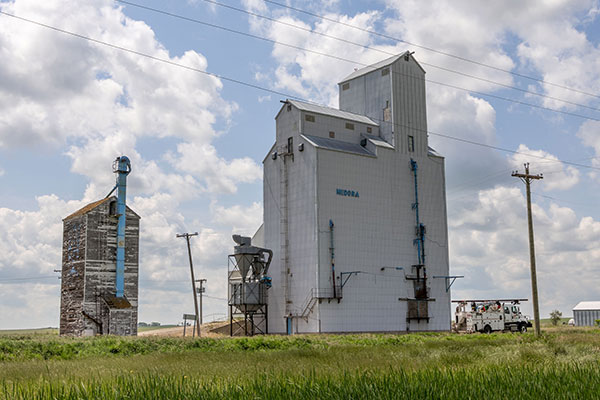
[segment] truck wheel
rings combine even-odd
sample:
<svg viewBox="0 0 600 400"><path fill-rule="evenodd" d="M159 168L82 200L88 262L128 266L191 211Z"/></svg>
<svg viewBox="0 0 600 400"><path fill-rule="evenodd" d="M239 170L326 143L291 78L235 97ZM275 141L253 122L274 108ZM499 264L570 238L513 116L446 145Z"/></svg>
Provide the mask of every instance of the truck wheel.
<svg viewBox="0 0 600 400"><path fill-rule="evenodd" d="M519 326L519 332L522 333L526 333L527 331L527 325L525 323L521 323Z"/></svg>
<svg viewBox="0 0 600 400"><path fill-rule="evenodd" d="M492 329L490 325L485 325L484 328L484 333L489 334L492 332Z"/></svg>

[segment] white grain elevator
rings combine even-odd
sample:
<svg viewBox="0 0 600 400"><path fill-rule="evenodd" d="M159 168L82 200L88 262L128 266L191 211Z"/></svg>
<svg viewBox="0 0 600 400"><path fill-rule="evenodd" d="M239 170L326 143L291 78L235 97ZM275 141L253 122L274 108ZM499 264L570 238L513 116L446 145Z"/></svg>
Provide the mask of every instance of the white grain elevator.
<svg viewBox="0 0 600 400"><path fill-rule="evenodd" d="M444 158L428 146L424 71L411 54L406 52L352 73L339 83L339 110L292 100L285 101L276 117L276 141L264 160L264 222L251 244L273 250L269 271L273 286L268 291L268 333L299 333L445 331L450 329L450 293L443 278L449 274Z"/></svg>

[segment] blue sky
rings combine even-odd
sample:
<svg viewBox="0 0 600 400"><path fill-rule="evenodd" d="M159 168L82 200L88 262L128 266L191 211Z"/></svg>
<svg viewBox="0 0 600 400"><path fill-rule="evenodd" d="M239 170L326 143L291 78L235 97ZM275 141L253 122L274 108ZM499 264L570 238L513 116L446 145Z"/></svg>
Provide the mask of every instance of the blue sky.
<svg viewBox="0 0 600 400"><path fill-rule="evenodd" d="M62 218L78 208L105 195L112 186L111 161L123 151L133 162L129 191L130 204L142 217L140 321L177 322L181 313L191 311L184 243L174 233L199 230L200 236L194 240L194 254L200 275L209 279L205 315L219 316L226 312L226 257L231 248L231 233L252 234L262 220L261 161L274 140L274 118L283 97L125 53L0 15L0 194L0 329L58 325L59 281L50 277L61 263ZM530 296L523 184L509 174L528 160L546 178L533 186L542 315L558 307L566 316L578 301L597 299L600 227L598 207L600 122L491 98L488 94L600 119L600 113L581 106L600 108L599 98L470 63L303 14L259 0L221 0L225 4L271 18L262 20L203 0L175 1L134 1L142 5L351 60L347 62L246 37L109 0L62 1L0 0L2 11L189 66L323 104L337 106L337 82L357 67L386 58L386 54L414 50L416 59L427 64L427 79L467 89L463 91L427 82L429 130L435 132L516 151L516 155L430 135L430 144L446 157L451 273L467 276L454 284L454 297ZM437 0L428 2L389 0L363 2L332 0L324 2L288 0L288 4L332 19L545 81L594 94L600 93L600 57L597 1L486 2ZM440 70L435 65L578 104L570 104ZM369 48L354 46L307 30L356 42ZM562 165L557 159L577 162L596 169Z"/></svg>

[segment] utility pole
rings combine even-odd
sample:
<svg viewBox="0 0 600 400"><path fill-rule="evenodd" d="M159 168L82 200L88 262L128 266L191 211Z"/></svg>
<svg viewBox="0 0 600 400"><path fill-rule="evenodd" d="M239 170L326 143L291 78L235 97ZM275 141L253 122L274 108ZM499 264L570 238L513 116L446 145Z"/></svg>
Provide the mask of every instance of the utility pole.
<svg viewBox="0 0 600 400"><path fill-rule="evenodd" d="M199 323L202 324L203 322L203 294L205 291L205 287L202 285L208 280L204 279L200 279L196 281L199 283L198 292L200 298L199 305Z"/></svg>
<svg viewBox="0 0 600 400"><path fill-rule="evenodd" d="M178 234L175 236L179 238L183 237L186 239L187 243L188 252L190 268L191 272L191 278L193 293L194 302L195 310L195 326L199 338L201 334L200 331L199 314L198 301L196 291L194 273L192 258L190 243L190 237L198 235L198 231L194 233L188 233Z"/></svg>
<svg viewBox="0 0 600 400"><path fill-rule="evenodd" d="M511 176L520 178L526 184L527 207L528 225L530 256L531 282L532 288L533 309L534 313L534 321L535 335L540 336L540 324L539 309L538 294L535 255L533 225L531 206L531 196L530 185L532 180L538 180L543 179L543 174L535 175L531 175L529 172L529 163L524 163L525 170L525 174L521 174L516 171L513 172Z"/></svg>

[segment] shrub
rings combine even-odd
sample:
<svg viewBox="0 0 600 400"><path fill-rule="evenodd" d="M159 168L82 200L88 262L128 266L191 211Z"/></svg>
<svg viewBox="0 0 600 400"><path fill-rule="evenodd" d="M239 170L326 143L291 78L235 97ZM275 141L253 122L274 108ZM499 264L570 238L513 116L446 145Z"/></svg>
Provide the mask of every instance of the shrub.
<svg viewBox="0 0 600 400"><path fill-rule="evenodd" d="M552 324L556 326L560 320L562 316L562 314L559 310L555 310L550 313L550 317Z"/></svg>

